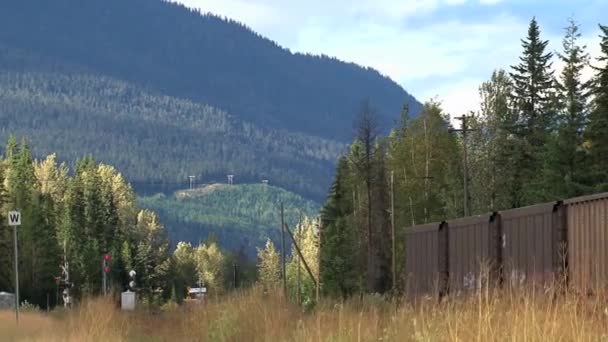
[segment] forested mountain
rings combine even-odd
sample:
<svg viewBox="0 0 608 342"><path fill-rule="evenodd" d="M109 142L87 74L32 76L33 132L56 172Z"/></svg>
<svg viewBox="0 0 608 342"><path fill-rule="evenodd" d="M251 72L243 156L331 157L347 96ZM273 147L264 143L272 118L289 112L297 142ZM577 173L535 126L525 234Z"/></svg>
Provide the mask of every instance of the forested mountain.
<svg viewBox="0 0 608 342"><path fill-rule="evenodd" d="M105 77L72 74L0 72L0 119L2 123L0 139L6 139L9 134L27 137L39 156L61 150L60 157L70 162L92 153L98 160L116 165L138 189L149 188L151 183L163 183L172 188L185 188L189 175L196 175L198 180L225 180L226 173L235 173L237 182L257 182L268 178L271 183L318 199L326 189L330 179L335 159L343 148L342 144L333 141L280 130L262 128L239 120L222 111L209 106L145 91L132 85Z"/></svg>
<svg viewBox="0 0 608 342"><path fill-rule="evenodd" d="M212 184L191 190L178 191L171 195L158 194L139 198L141 205L156 212L165 224L171 241L185 241L195 244L206 240L211 236L215 236L224 248L231 251L243 250L249 257L254 258L257 247L262 247L268 238L278 242L280 237L280 203L284 204L285 222L293 228L305 217L313 217L318 214L319 205L302 197L274 186L261 184L234 185L222 184Z"/></svg>
<svg viewBox="0 0 608 342"><path fill-rule="evenodd" d="M131 82L165 94L211 105L255 124L284 129L345 141L352 138L352 129L344 129L344 123L352 122L361 101L367 97L377 108L380 122L386 127L393 122L404 102L408 103L413 114L417 113L422 106L394 82L371 69L341 62L332 58L291 53L239 23L210 15L206 15L179 5L158 0L29 0L5 0L0 3L0 67L6 70L75 71L100 74Z"/></svg>

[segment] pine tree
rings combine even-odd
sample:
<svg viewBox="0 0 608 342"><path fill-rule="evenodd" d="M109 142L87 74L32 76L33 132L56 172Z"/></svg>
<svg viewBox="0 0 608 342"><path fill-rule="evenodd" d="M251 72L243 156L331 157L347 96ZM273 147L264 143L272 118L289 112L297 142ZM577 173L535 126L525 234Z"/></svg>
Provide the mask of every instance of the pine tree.
<svg viewBox="0 0 608 342"><path fill-rule="evenodd" d="M343 157L339 160L336 175L328 199L321 212L320 252L320 275L321 287L324 293L331 296L345 298L360 290L364 289L361 282L365 268L360 262L364 250L359 236L363 233L357 227L353 211L355 210L354 199L355 189L349 185L349 167L347 159Z"/></svg>
<svg viewBox="0 0 608 342"><path fill-rule="evenodd" d="M139 235L134 257L134 264L138 277L139 283L148 299L152 300L159 290L170 291L170 283L168 280L170 262L169 253L169 244L164 227L158 220L156 214L148 210L141 210L137 217L137 234Z"/></svg>
<svg viewBox="0 0 608 342"><path fill-rule="evenodd" d="M592 178L596 191L608 191L608 90L608 26L600 25L601 33L601 56L598 57L598 62L604 64L595 68L596 72L592 84L592 95L593 93L592 108L589 117L589 123L585 132L586 140L586 144L589 148L591 162Z"/></svg>
<svg viewBox="0 0 608 342"><path fill-rule="evenodd" d="M542 181L540 171L545 152L544 147L556 122L554 94L555 83L551 69L551 63L552 53L544 53L549 41L540 40L540 29L534 17L529 26L527 39L522 40L523 54L518 65L510 67L514 70L511 74L514 85L514 101L517 118L516 126L511 129L522 142L515 145L518 150L512 154L519 156L513 167L517 168L517 179L523 183L515 187L517 192L521 194L521 198L514 202L514 207L532 203L542 198Z"/></svg>
<svg viewBox="0 0 608 342"><path fill-rule="evenodd" d="M588 187L584 185L588 181L586 176L588 168L586 154L583 150L583 134L586 118L586 111L588 94L581 79L582 70L588 64L589 58L584 46L579 45L578 40L581 36L578 24L571 19L562 43L563 47L563 52L559 54L559 58L566 64L561 74L559 87L562 109L560 113L558 132L549 140L547 157L545 161L544 175L545 183L545 199L552 200L578 196L591 191Z"/></svg>

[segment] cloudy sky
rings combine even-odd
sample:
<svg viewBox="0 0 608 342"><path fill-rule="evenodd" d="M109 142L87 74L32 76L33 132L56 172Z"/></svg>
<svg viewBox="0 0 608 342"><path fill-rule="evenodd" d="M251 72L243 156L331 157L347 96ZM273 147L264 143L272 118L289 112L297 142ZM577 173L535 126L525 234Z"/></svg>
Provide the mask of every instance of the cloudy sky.
<svg viewBox="0 0 608 342"><path fill-rule="evenodd" d="M535 15L541 27L543 38L550 40L550 51L560 50L564 26L570 16L582 25L583 40L592 56L597 56L599 51L598 24L602 19L604 25L608 25L608 0L332 0L175 0L187 6L228 17L244 23L256 31L293 51L330 55L346 61L372 67L389 76L421 101L436 97L453 116L478 108L478 85L489 77L495 68L505 68L516 63L521 52L520 39L525 37L530 19Z"/></svg>

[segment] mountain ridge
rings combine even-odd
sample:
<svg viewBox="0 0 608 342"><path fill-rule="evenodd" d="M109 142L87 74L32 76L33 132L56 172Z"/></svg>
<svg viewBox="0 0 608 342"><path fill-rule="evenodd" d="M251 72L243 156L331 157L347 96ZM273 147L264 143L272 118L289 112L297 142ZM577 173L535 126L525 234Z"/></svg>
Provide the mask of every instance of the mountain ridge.
<svg viewBox="0 0 608 342"><path fill-rule="evenodd" d="M27 138L38 156L57 152L60 159L71 163L85 155L92 154L102 162L114 164L139 189L147 183L165 184L167 190L185 187L190 175L196 175L198 183L224 179L227 173L235 173L238 182L257 182L267 178L274 184L318 200L324 195L334 169L334 161L346 146L337 142L303 134L260 127L241 120L213 107L144 90L125 82L93 75L69 74L0 72L0 118L3 123L0 138L5 139L11 134Z"/></svg>
<svg viewBox="0 0 608 342"><path fill-rule="evenodd" d="M377 107L379 120L385 127L398 117L402 104L407 101L414 115L421 108L420 104L398 84L375 70L327 57L293 53L238 22L199 12L178 4L158 0L109 0L105 1L87 0L26 1L8 0L0 3L0 44L36 55L49 61L53 68L66 69L81 69L109 76L162 92L167 95L188 99L220 108L242 119L275 128L301 132L346 142L352 138L352 131L337 129L356 117L361 101L367 98ZM38 67L21 60L22 68Z"/></svg>

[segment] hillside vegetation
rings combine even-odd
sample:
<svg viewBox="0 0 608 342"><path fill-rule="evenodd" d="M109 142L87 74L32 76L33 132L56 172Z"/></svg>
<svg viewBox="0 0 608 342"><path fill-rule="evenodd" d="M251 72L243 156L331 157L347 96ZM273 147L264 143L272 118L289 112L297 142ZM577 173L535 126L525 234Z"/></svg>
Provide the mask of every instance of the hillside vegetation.
<svg viewBox="0 0 608 342"><path fill-rule="evenodd" d="M171 241L188 241L194 243L204 240L212 233L216 236L223 247L229 250L245 249L248 255L255 256L256 247L263 246L268 237L279 242L280 232L280 203L284 204L285 220L293 229L302 216L312 217L318 214L319 205L300 196L275 186L260 184L245 184L239 185L213 184L192 190L178 191L171 195L158 194L151 196L140 197L139 204L158 213L162 221L166 224Z"/></svg>
<svg viewBox="0 0 608 342"><path fill-rule="evenodd" d="M346 141L352 137L352 130L343 130L343 124L352 122L361 101L366 97L377 105L382 122L387 125L393 122L404 102L408 102L413 112L420 110L420 104L397 84L374 70L342 62L332 58L291 53L239 23L210 15L203 15L180 5L158 0L54 0L7 0L0 3L0 47L4 47L1 68L8 70L26 70L75 72L85 71L109 76L151 88L164 94L188 99L218 107L252 123Z"/></svg>
<svg viewBox="0 0 608 342"><path fill-rule="evenodd" d="M200 179L225 179L226 173L235 173L239 181L259 181L264 178L276 184L314 198L320 198L326 190L333 171L334 161L343 148L342 144L330 140L261 127L241 121L221 110L189 101L166 96L106 77L78 74L0 72L0 118L3 128L0 132L0 139L6 139L9 134L27 137L38 155L45 155L57 151L62 158L72 162L83 155L94 154L98 160L116 165L136 187L140 184L165 183L174 188L184 187L189 175L195 175Z"/></svg>

